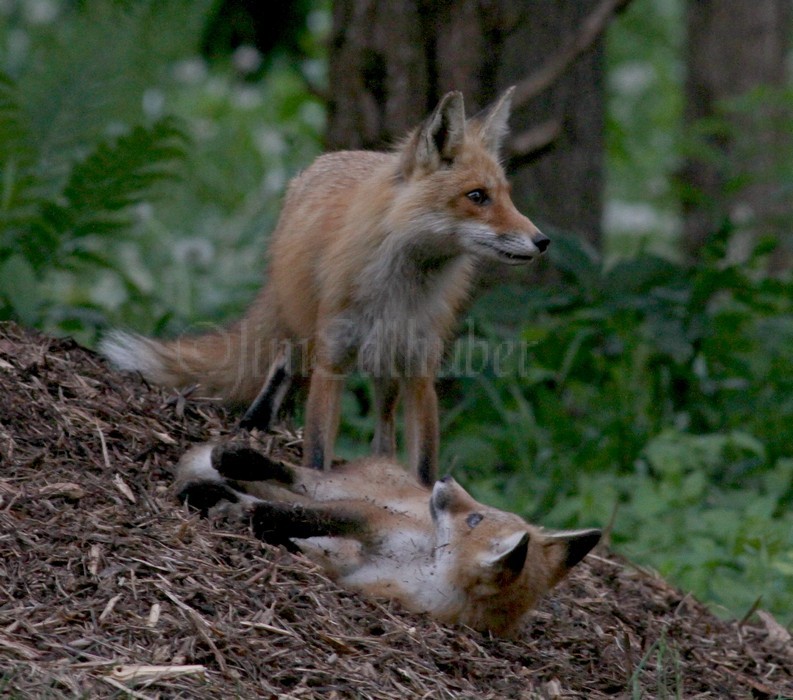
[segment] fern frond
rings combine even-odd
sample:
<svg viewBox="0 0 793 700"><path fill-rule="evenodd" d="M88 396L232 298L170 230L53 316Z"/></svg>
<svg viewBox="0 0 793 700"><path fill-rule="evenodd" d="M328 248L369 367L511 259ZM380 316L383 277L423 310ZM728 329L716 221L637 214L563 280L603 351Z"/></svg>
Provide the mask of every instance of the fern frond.
<svg viewBox="0 0 793 700"><path fill-rule="evenodd" d="M23 157L30 157L30 150L27 146L27 130L23 118L17 86L15 82L6 74L0 71L0 163L4 163L10 159L18 160Z"/></svg>
<svg viewBox="0 0 793 700"><path fill-rule="evenodd" d="M15 209L0 212L0 260L16 252L21 253L37 272L49 267L61 267L80 250L78 241L88 236L106 236L118 233L130 225L130 206L152 198L157 183L177 177L179 164L186 155L187 138L175 118L163 118L149 127L137 126L127 135L98 144L88 156L71 168L61 195L49 200L31 198L24 214L20 213L21 200L15 202ZM4 168L2 181L5 195L6 174L11 173L13 168ZM31 189L36 181L29 179Z"/></svg>
<svg viewBox="0 0 793 700"><path fill-rule="evenodd" d="M151 196L154 186L160 182L177 176L177 167L186 154L187 137L174 117L165 117L149 127L137 126L127 135L119 137L113 142L101 142L91 154L73 168L63 191L63 197L74 220L72 236L107 233L113 229L117 213Z"/></svg>
<svg viewBox="0 0 793 700"><path fill-rule="evenodd" d="M61 196L42 206L40 219L31 227L28 247L69 254L71 246L75 241L88 236L105 236L113 234L130 225L129 207L154 196L154 187L162 181L177 178L179 163L185 158L187 138L176 119L167 116L148 127L137 126L128 134L111 141L102 142L84 160L72 167Z"/></svg>

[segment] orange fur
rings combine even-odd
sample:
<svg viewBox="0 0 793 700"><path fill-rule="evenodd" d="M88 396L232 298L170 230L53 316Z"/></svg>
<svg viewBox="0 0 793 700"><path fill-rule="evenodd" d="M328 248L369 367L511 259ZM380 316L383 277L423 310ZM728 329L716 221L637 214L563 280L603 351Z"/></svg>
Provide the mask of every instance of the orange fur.
<svg viewBox="0 0 793 700"><path fill-rule="evenodd" d="M103 342L103 351L123 369L137 369L154 382L177 386L201 383L205 390L244 405L254 399L278 357L290 374L310 377L305 436L305 465L322 469L331 463L344 375L356 366L380 382L375 453L394 453L393 411L400 394L406 401L410 464L424 484L432 484L437 473L437 409L434 382L444 347L470 288L475 265L485 261L523 265L543 252L549 241L513 204L497 151L507 131L511 89L482 117L466 121L461 93L447 93L433 114L393 152L341 152L324 155L291 182L269 250L269 271L266 285L243 319L223 332L162 342L116 332ZM277 413L279 391L262 391L267 421Z"/></svg>

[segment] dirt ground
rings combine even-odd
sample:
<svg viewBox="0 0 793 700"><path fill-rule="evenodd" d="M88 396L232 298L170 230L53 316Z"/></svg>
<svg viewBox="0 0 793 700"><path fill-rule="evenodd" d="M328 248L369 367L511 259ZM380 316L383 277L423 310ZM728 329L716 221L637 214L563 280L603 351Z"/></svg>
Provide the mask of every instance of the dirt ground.
<svg viewBox="0 0 793 700"><path fill-rule="evenodd" d="M793 646L789 632L760 610L744 621L721 622L701 604L655 576L600 549L532 613L519 639L508 641L452 627L341 591L308 561L254 540L243 527L200 519L175 502L169 469L188 445L225 433L235 420L215 403L149 387L137 378L113 372L99 357L68 340L50 339L6 323L0 326L0 696L15 698L604 698L793 698ZM299 440L285 432L272 437L272 450L293 461L299 454Z"/></svg>

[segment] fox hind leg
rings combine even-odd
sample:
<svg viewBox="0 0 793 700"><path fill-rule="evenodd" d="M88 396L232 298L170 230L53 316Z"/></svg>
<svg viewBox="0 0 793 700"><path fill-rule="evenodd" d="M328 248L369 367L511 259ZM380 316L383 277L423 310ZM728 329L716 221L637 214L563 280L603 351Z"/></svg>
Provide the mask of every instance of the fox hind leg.
<svg viewBox="0 0 793 700"><path fill-rule="evenodd" d="M218 444L212 449L211 458L211 465L223 478L235 481L274 481L286 485L294 484L296 477L294 471L281 461L272 458L244 444L234 443Z"/></svg>
<svg viewBox="0 0 793 700"><path fill-rule="evenodd" d="M291 538L304 539L315 537L354 537L362 535L366 527L364 518L359 515L330 507L294 504L272 501L259 501L250 510L252 528L257 537L272 544L281 544L291 548Z"/></svg>
<svg viewBox="0 0 793 700"><path fill-rule="evenodd" d="M268 375L259 393L240 421L239 428L251 430L255 428L264 431L268 431L277 416L282 404L292 385L293 377L290 371L290 357L288 347L282 346L269 370Z"/></svg>
<svg viewBox="0 0 793 700"><path fill-rule="evenodd" d="M186 484L177 495L178 500L199 511L202 517L207 517L210 510L222 502L235 504L239 502L239 497L233 489L221 483L210 481L194 481Z"/></svg>

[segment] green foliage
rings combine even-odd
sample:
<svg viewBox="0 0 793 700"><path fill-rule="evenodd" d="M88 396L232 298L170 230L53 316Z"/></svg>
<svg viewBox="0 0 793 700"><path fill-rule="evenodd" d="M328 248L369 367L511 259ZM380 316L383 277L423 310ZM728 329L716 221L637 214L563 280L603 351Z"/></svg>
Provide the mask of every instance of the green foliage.
<svg viewBox="0 0 793 700"><path fill-rule="evenodd" d="M29 324L41 325L47 311L45 300L38 290L48 272L61 269L71 269L82 264L108 265L108 261L94 251L93 243L97 238L114 236L131 225L130 207L151 196L157 184L176 175L175 166L185 157L185 135L174 118L163 118L148 126L137 126L129 134L99 141L87 155L68 163L64 185L53 193L40 174L41 154L29 137L30 132L15 84L8 76L0 75L0 136L4 145L0 175L3 184L0 215L0 318L17 317Z"/></svg>
<svg viewBox="0 0 793 700"><path fill-rule="evenodd" d="M640 252L651 252L674 258L679 227L679 191L673 180L681 162L683 99L685 22L683 0L634 0L617 19L607 37L607 94L606 135L608 155L605 227L608 233L603 249L608 259L630 257Z"/></svg>
<svg viewBox="0 0 793 700"><path fill-rule="evenodd" d="M652 668L651 675L655 685L655 691L653 696L659 700L665 700L669 698L683 698L683 678L682 667L683 663L679 651L674 643L668 640L664 630L661 635L646 651L634 670L629 681L629 686L631 690L631 697L638 700L646 696L646 689L642 685L642 679L647 683L645 669ZM644 674L645 679L639 678Z"/></svg>
<svg viewBox="0 0 793 700"><path fill-rule="evenodd" d="M52 0L34 7L18 2L0 6L7 23L0 25L0 40L11 49L0 56L0 153L3 162L0 183L0 314L55 332L68 332L91 344L102 326L131 326L143 332L175 332L200 321L228 318L239 313L261 281L266 234L274 225L285 181L316 154L325 116L318 101L306 93L303 71L321 85L322 72L313 56L297 67L275 62L260 85L247 84L245 71L230 64L212 69L196 54L211 5L210 0L121 3L88 0L80 3ZM322 26L319 8L312 13L313 25Z"/></svg>

